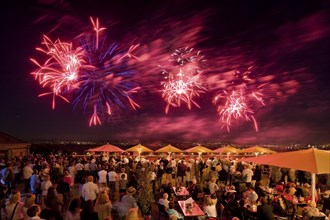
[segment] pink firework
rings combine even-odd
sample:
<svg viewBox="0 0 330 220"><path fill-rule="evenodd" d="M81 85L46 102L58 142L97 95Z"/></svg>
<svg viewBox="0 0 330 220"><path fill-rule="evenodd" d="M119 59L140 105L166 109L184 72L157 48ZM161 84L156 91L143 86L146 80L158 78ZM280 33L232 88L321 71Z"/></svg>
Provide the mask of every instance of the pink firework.
<svg viewBox="0 0 330 220"><path fill-rule="evenodd" d="M243 91L239 90L240 91L232 91L229 95L225 90L223 93L216 96L213 101L214 104L218 104L222 98L225 100L223 104L221 104L217 107L217 111L220 117L219 121L222 123L222 129L225 125L229 133L230 127L233 120L243 119L247 121L253 121L254 125L256 131L258 131L258 125L256 120L254 116L254 111L250 108L248 102L252 99L248 96L244 96ZM251 96L260 103L264 105L262 101L261 93L258 94L257 98L255 97L255 93L251 94Z"/></svg>
<svg viewBox="0 0 330 220"><path fill-rule="evenodd" d="M49 94L53 95L53 100L52 104L53 110L55 107L55 98L56 96L60 97L69 103L68 99L63 96L63 92L70 90L77 82L79 72L79 68L83 65L84 61L83 56L84 56L84 52L81 47L74 49L71 43L62 42L58 40L54 42L51 39L44 35L42 44L46 45L46 49L36 48L37 50L47 54L50 58L43 63L45 64L41 64L34 59L30 59L39 67L36 71L32 73L42 86L49 88L51 92L40 94L39 96L49 95Z"/></svg>
<svg viewBox="0 0 330 220"><path fill-rule="evenodd" d="M120 48L119 44L115 42L111 43L107 43L107 38L104 33L106 29L100 25L98 18L94 19L90 18L92 25L92 29L91 33L83 33L74 40L82 46L74 47L72 43L62 42L59 39L54 42L47 36L43 36L43 42L44 48L37 48L37 50L47 55L48 59L42 63L32 59L30 60L39 67L32 74L42 87L51 90L38 96L53 95L52 107L55 108L55 98L59 97L69 103L72 102L73 106L82 105L83 109L92 112L89 122L89 126L96 125L102 125L102 120L106 120L112 113L113 109L125 108L128 104L135 110L140 107L133 99L132 95L138 92L140 88L133 79L135 71L129 67L128 59L139 59L134 54L139 45L133 45L126 51Z"/></svg>
<svg viewBox="0 0 330 220"><path fill-rule="evenodd" d="M175 107L180 107L182 102L187 104L188 109L191 109L192 104L198 107L200 107L194 100L194 98L200 96L201 93L205 93L207 91L200 82L200 75L202 67L204 66L200 64L206 61L201 55L199 51L194 54L193 48L185 48L183 49L178 49L173 53L171 55L171 60L173 65L170 71L163 71L163 74L165 74L165 80L161 84L163 85L162 96L167 104L165 111L167 114L170 106Z"/></svg>

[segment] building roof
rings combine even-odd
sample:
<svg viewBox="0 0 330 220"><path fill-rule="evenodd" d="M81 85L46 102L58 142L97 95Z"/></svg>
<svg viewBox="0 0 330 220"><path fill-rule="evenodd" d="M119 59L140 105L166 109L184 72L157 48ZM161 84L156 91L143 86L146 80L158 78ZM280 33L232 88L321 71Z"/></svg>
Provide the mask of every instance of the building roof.
<svg viewBox="0 0 330 220"><path fill-rule="evenodd" d="M0 131L0 143L3 144L12 144L23 143L27 143L29 142L24 141L10 135Z"/></svg>

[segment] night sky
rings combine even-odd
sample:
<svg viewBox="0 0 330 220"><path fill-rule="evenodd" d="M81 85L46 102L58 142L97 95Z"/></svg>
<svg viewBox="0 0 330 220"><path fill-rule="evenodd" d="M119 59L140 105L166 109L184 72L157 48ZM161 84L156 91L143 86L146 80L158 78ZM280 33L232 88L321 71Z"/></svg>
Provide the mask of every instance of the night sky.
<svg viewBox="0 0 330 220"><path fill-rule="evenodd" d="M25 0L23 1L9 1L1 6L1 42L2 46L0 92L0 130L24 140L88 140L155 141L173 143L178 141L193 142L211 142L220 141L241 144L324 144L330 142L330 61L330 1L209 1L185 0L167 1L145 0L98 1L76 0L69 1ZM82 104L73 107L74 93L68 95L69 103L56 98L56 108L52 110L52 96L37 97L48 90L41 86L31 73L38 68L29 58L44 62L48 57L34 48L41 47L43 33L53 40L59 39L64 42L71 42L76 46L80 37L91 31L90 16L99 18L101 26L108 28L102 34L107 36L107 42L115 43L123 50L127 51L131 45L141 45L133 52L139 59L131 59L125 67L130 69L131 77L125 80L139 87L138 92L131 95L134 100L142 108L132 109L127 103L116 107L110 116L102 118L102 125L89 127L89 119L93 112L92 108L84 109ZM166 104L162 97L162 70L172 68L170 60L172 54L176 49L187 47L199 51L205 60L200 72L200 82L208 91L193 99L200 106L192 105L190 110L184 102L180 107L169 107L169 113L165 113ZM263 94L264 106L257 102L250 100L249 104L259 128L257 133L252 122L243 119L233 120L229 131L220 123L217 108L212 102L215 95L241 88L242 82L233 74L238 71L245 72L249 67L253 67L249 76L248 88L256 90ZM116 78L106 84L116 83Z"/></svg>

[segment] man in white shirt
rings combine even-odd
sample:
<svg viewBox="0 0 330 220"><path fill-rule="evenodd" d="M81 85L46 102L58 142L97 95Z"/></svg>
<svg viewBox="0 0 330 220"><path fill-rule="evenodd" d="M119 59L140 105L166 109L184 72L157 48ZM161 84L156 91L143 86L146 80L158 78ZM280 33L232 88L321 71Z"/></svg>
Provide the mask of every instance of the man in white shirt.
<svg viewBox="0 0 330 220"><path fill-rule="evenodd" d="M251 183L253 174L253 171L251 170L249 165L245 165L245 168L242 172L242 176L246 178L245 183L246 181L247 185L248 187Z"/></svg>
<svg viewBox="0 0 330 220"><path fill-rule="evenodd" d="M113 167L111 169L110 167L110 172L108 173L109 187L113 193L114 192L116 191L116 182L118 179L118 175L115 171Z"/></svg>
<svg viewBox="0 0 330 220"><path fill-rule="evenodd" d="M103 184L107 185L107 176L108 172L106 171L104 166L102 166L102 171L101 169L98 173L98 177L99 179L98 181L101 186L101 183L105 183Z"/></svg>
<svg viewBox="0 0 330 220"><path fill-rule="evenodd" d="M93 176L88 176L87 178L87 182L83 185L82 190L82 197L83 197L85 201L92 200L95 202L97 198L99 193L99 189L97 185L92 181L94 180Z"/></svg>
<svg viewBox="0 0 330 220"><path fill-rule="evenodd" d="M24 192L26 193L30 191L30 179L33 173L33 171L29 164L30 163L26 163L23 169L23 177L25 186L24 188Z"/></svg>
<svg viewBox="0 0 330 220"><path fill-rule="evenodd" d="M84 174L84 165L80 162L82 161L78 161L78 162L75 166L77 174L77 182L81 182L81 180Z"/></svg>

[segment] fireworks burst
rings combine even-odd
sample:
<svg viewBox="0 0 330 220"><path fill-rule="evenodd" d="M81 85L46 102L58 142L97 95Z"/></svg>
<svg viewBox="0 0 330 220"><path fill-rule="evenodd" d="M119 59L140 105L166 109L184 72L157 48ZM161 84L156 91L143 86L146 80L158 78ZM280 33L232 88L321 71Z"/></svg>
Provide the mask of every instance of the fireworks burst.
<svg viewBox="0 0 330 220"><path fill-rule="evenodd" d="M186 103L188 108L191 109L192 104L198 107L201 107L192 99L207 91L200 82L200 76L201 70L205 61L204 57L200 55L200 52L194 53L193 48L184 48L175 50L175 52L171 54L171 61L173 65L170 71L163 70L163 74L165 75L165 80L161 84L163 85L162 96L167 104L165 111L167 114L170 106L175 107L180 107L182 102Z"/></svg>
<svg viewBox="0 0 330 220"><path fill-rule="evenodd" d="M74 49L71 43L62 42L58 40L54 42L48 37L44 35L42 44L46 46L46 49L38 48L35 49L44 53L50 57L42 65L34 59L29 59L34 63L40 68L36 71L32 73L42 86L47 88L51 90L51 92L41 94L38 96L53 95L52 108L55 109L55 97L60 97L69 103L68 99L63 96L65 92L70 90L76 84L78 77L78 73L80 68L84 62L84 50L80 47Z"/></svg>
<svg viewBox="0 0 330 220"><path fill-rule="evenodd" d="M248 107L247 101L247 97L243 95L242 91L233 91L229 94L225 91L224 90L223 94L217 95L214 99L212 103L217 104L220 99L224 99L226 100L223 105L219 105L217 109L217 111L220 117L220 121L222 125L222 129L225 125L229 133L232 122L234 120L236 120L240 118L247 120L245 121L250 121L252 120L254 124L255 130L258 131L258 126L256 121L253 115L254 115L254 111Z"/></svg>
<svg viewBox="0 0 330 220"><path fill-rule="evenodd" d="M42 44L46 45L46 49L37 48L37 50L42 52L51 57L42 64L34 59L30 60L37 65L38 69L32 73L42 86L51 89L51 92L40 94L40 96L53 94L53 108L55 108L55 97L59 96L69 103L69 97L73 97L73 104L75 108L81 102L85 111L88 110L93 112L90 119L89 125L101 125L103 120L112 114L112 109L114 109L130 106L134 109L141 107L132 99L132 94L137 93L139 88L136 83L132 82L132 77L134 72L128 65L128 60L131 58L139 59L133 53L139 45L132 45L127 52L120 48L118 44L114 43L108 44L106 37L103 32L106 28L100 27L99 20L90 18L95 34L84 33L77 38L81 46L76 48L73 47L72 43L61 42L60 40L53 42L45 35Z"/></svg>

